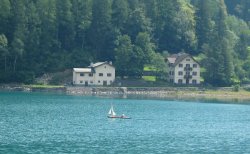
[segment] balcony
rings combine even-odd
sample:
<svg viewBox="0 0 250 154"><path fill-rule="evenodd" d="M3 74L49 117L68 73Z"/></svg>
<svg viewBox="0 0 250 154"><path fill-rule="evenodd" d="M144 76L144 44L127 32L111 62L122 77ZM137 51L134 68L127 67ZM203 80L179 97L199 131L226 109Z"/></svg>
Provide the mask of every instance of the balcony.
<svg viewBox="0 0 250 154"><path fill-rule="evenodd" d="M187 65L184 69L184 71L185 71L189 72L193 70L194 69L189 66L188 68Z"/></svg>

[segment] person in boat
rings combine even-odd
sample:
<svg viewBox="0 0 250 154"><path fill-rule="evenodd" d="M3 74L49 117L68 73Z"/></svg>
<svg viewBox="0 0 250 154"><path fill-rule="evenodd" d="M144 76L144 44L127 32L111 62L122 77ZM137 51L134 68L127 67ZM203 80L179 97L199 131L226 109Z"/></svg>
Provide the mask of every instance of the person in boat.
<svg viewBox="0 0 250 154"><path fill-rule="evenodd" d="M125 118L126 117L125 114L122 114L121 118Z"/></svg>

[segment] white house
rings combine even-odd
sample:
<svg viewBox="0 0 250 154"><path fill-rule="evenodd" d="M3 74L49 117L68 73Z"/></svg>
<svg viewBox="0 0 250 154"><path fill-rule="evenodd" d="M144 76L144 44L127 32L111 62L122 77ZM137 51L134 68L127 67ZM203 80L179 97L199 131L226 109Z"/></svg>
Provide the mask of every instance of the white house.
<svg viewBox="0 0 250 154"><path fill-rule="evenodd" d="M169 80L171 83L180 84L200 84L200 66L198 62L190 55L186 53L181 53L177 54L174 54L166 58L169 68Z"/></svg>
<svg viewBox="0 0 250 154"><path fill-rule="evenodd" d="M112 64L112 62L98 62L94 64L92 63L86 68L73 68L73 84L76 85L86 85L84 86L93 85L105 85L103 86L109 85L113 83L115 79L115 68Z"/></svg>

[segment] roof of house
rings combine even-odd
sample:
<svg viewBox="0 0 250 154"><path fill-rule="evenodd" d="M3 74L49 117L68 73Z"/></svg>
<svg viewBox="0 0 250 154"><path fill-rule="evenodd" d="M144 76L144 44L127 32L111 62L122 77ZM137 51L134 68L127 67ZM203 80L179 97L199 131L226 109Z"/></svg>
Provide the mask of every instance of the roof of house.
<svg viewBox="0 0 250 154"><path fill-rule="evenodd" d="M111 63L106 61L107 62L99 62L92 64L94 63L90 64L91 65L87 67L90 67L94 68L100 66L104 64L107 64L113 67L114 67Z"/></svg>
<svg viewBox="0 0 250 154"><path fill-rule="evenodd" d="M80 72L87 73L91 73L92 69L91 71L91 68L73 68L74 72Z"/></svg>
<svg viewBox="0 0 250 154"><path fill-rule="evenodd" d="M169 63L174 65L175 67L177 65L183 60L187 57L189 57L193 59L194 61L198 63L192 56L186 53L177 53L179 54L174 54L169 56L168 58L167 56L167 59Z"/></svg>
<svg viewBox="0 0 250 154"><path fill-rule="evenodd" d="M110 63L112 62L98 62L96 63L91 63L90 66L89 66L86 68L73 68L74 73L75 72L90 73L95 73L95 68L104 64L107 64L113 67L115 67Z"/></svg>

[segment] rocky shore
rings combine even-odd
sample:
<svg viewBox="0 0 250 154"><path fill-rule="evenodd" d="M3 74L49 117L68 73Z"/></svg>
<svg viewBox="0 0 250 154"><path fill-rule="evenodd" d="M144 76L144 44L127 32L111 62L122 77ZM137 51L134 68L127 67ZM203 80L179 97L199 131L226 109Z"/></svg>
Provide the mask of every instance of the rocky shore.
<svg viewBox="0 0 250 154"><path fill-rule="evenodd" d="M29 92L64 92L62 93L66 92L66 87L51 87L53 88L49 87L50 88L46 87L34 87L26 85L0 85L0 90L3 91L16 92L14 91L18 92L16 91Z"/></svg>
<svg viewBox="0 0 250 154"><path fill-rule="evenodd" d="M198 88L182 88L164 87L66 87L66 92L69 94L76 94L80 95L93 94L100 95L105 94L109 94L116 95L114 94L125 95L135 94L144 95L158 95L175 94L179 91L190 91L190 90L194 91L198 91L200 89Z"/></svg>
<svg viewBox="0 0 250 154"><path fill-rule="evenodd" d="M208 99L229 100L250 100L250 92L244 91L237 92L233 92L232 88L220 88L212 90L207 89L199 87L68 87L66 88L66 92L67 94L76 95L89 95L106 96L113 95L111 96L117 95L124 98L132 96L134 97L151 98L159 98L163 99L167 98L180 99Z"/></svg>
<svg viewBox="0 0 250 154"><path fill-rule="evenodd" d="M45 87L37 87L18 85L1 85L0 90L9 91L14 91L37 92L53 92L58 93L56 92L65 93L71 95L85 95L108 96L117 96L126 98L130 96L139 97L146 98L144 97L153 98L163 98L192 99L200 99L198 98L225 100L250 100L250 92L242 90L239 92L233 92L232 88L221 88L210 90L212 89L207 89L200 87L81 87L75 86L49 87L51 88Z"/></svg>

